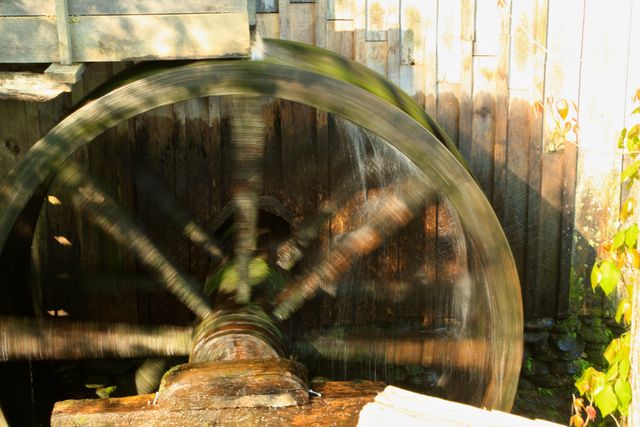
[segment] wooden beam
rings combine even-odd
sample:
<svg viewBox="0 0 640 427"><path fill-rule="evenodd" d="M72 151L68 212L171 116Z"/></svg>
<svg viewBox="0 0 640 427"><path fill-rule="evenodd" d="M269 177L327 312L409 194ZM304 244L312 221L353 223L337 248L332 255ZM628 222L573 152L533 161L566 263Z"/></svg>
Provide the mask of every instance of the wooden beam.
<svg viewBox="0 0 640 427"><path fill-rule="evenodd" d="M360 414L358 427L369 427L395 425L401 425L409 427L430 425L444 427L508 427L512 426L529 427L560 427L561 425L542 420L533 420L503 412L486 410L463 404L407 391L393 386L388 386L382 393L378 394L373 402L365 405Z"/></svg>
<svg viewBox="0 0 640 427"><path fill-rule="evenodd" d="M86 68L84 64L75 64L65 65L53 63L45 70L44 74L50 79L57 82L73 84L79 81L85 69Z"/></svg>
<svg viewBox="0 0 640 427"><path fill-rule="evenodd" d="M248 56L250 51L248 10L241 13L117 15L93 16L76 16L68 22L68 32L74 62L97 62L160 59L166 60ZM37 17L10 17L0 18L0 62L15 63L45 63L69 61L69 56L65 57L65 48L58 46L58 29L54 19ZM158 33L157 28L164 29Z"/></svg>
<svg viewBox="0 0 640 427"><path fill-rule="evenodd" d="M163 407L172 409L225 408L283 407L306 404L309 399L305 368L301 364L290 359L279 359L230 360L198 363L192 363L180 365L174 368L163 377L156 402Z"/></svg>
<svg viewBox="0 0 640 427"><path fill-rule="evenodd" d="M51 422L52 426L84 425L90 426L105 425L165 425L200 426L204 424L219 425L259 425L265 427L277 427L285 425L330 425L353 426L357 425L359 412L365 404L371 402L376 394L385 387L381 382L359 381L357 382L334 382L312 383L310 387L321 396L311 397L309 404L279 408L234 408L216 409L206 408L186 410L172 410L165 408L159 403L154 404L155 395L151 394L120 398L70 400L56 403L52 415Z"/></svg>
<svg viewBox="0 0 640 427"><path fill-rule="evenodd" d="M0 72L0 99L10 99L26 101L47 101L52 99L64 92L70 92L71 88L66 84L52 80L43 74L24 72Z"/></svg>
<svg viewBox="0 0 640 427"><path fill-rule="evenodd" d="M183 0L179 2L168 0L138 0L134 2L127 0L68 0L69 15L75 16L94 15L129 15L174 13L178 14L193 13L223 13L244 12L247 8L247 0ZM55 16L56 4L57 0L11 0L0 2L0 17L7 16ZM274 0L257 0L268 3Z"/></svg>
<svg viewBox="0 0 640 427"><path fill-rule="evenodd" d="M69 21L68 4L67 0L56 0L56 23L58 40L59 62L64 65L68 65L73 63L71 45L71 40L69 26Z"/></svg>

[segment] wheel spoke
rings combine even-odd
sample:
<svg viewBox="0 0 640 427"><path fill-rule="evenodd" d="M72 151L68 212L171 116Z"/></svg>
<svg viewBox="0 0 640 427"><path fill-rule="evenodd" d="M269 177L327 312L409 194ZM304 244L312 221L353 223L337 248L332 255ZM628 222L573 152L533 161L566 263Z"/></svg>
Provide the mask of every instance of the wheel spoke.
<svg viewBox="0 0 640 427"><path fill-rule="evenodd" d="M250 299L249 270L250 262L257 247L257 228L259 204L259 197L262 187L262 171L264 151L264 134L265 128L261 111L262 107L260 98L254 97L234 97L231 105L232 159L232 185L231 189L235 213L235 224L237 228L235 247L235 256L239 279L235 300L239 303L247 303Z"/></svg>
<svg viewBox="0 0 640 427"><path fill-rule="evenodd" d="M281 320L288 318L291 314L303 305L305 301L313 297L319 288L324 285L335 282L348 270L356 259L366 255L381 246L385 239L410 222L424 206L428 196L433 193L428 185L417 179L392 187L388 187L380 193L379 200L373 206L375 211L370 214L367 223L359 228L345 235L330 252L319 261L317 265L295 280L277 296L274 315Z"/></svg>
<svg viewBox="0 0 640 427"><path fill-rule="evenodd" d="M335 198L327 201L321 205L318 213L313 217L305 221L294 230L291 237L278 246L276 253L276 264L285 270L290 270L302 258L304 251L316 237L317 238L323 228L333 215L341 204L342 198Z"/></svg>
<svg viewBox="0 0 640 427"><path fill-rule="evenodd" d="M73 205L78 211L92 219L98 227L117 242L135 253L139 260L156 275L159 279L172 293L198 316L204 318L212 313L211 309L205 298L198 291L199 287L187 274L178 270L157 247L136 223L133 218L92 179L73 163L67 162L60 170L57 179L58 183L67 187L71 190Z"/></svg>
<svg viewBox="0 0 640 427"><path fill-rule="evenodd" d="M97 358L131 358L138 357L188 355L190 350L192 327L154 326L142 326L126 324L90 323L56 319L32 319L5 317L0 317L0 361L27 360L41 360Z"/></svg>
<svg viewBox="0 0 640 427"><path fill-rule="evenodd" d="M221 259L225 256L220 245L216 241L207 231L194 220L186 210L179 205L175 198L163 191L154 180L150 172L144 171L139 171L136 176L136 181L140 188L153 202L160 210L179 226L185 236L194 244L202 248L216 261Z"/></svg>
<svg viewBox="0 0 640 427"><path fill-rule="evenodd" d="M483 357L491 346L486 340L476 339L446 338L448 337L434 338L416 335L392 337L385 336L373 337L368 336L339 338L325 336L314 338L309 341L294 343L295 347L302 349L311 345L314 351L328 359L346 361L369 361L373 360L387 364L419 364L431 366L453 366L459 369L481 369L486 362Z"/></svg>

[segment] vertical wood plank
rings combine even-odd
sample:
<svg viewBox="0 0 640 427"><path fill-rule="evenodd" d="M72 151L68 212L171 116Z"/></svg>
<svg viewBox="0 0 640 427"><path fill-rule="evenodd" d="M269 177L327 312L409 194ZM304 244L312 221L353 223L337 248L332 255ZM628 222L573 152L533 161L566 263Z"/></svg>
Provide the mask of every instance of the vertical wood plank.
<svg viewBox="0 0 640 427"><path fill-rule="evenodd" d="M490 56L497 55L499 51L499 37L500 27L496 25L499 21L498 17L499 13L499 6L495 1L489 0L476 0L476 13L475 24L476 36L474 46L474 55L479 56Z"/></svg>
<svg viewBox="0 0 640 427"><path fill-rule="evenodd" d="M60 63L64 65L70 65L73 61L71 46L70 30L69 27L68 4L67 0L56 0L55 4L56 6L56 23L58 39L58 43Z"/></svg>
<svg viewBox="0 0 640 427"><path fill-rule="evenodd" d="M354 0L327 0L326 19L329 20L350 20L354 19Z"/></svg>
<svg viewBox="0 0 640 427"><path fill-rule="evenodd" d="M286 40L291 40L290 11L290 5L289 0L278 0L278 11L280 34L280 38Z"/></svg>
<svg viewBox="0 0 640 427"><path fill-rule="evenodd" d="M437 89L437 121L454 141L458 141L459 120L460 106L459 95L462 64L461 59L461 32L462 28L461 15L461 0L438 2L437 69L438 76Z"/></svg>
<svg viewBox="0 0 640 427"><path fill-rule="evenodd" d="M436 109L436 81L437 77L436 64L437 18L437 0L402 0L400 9L401 47L400 86L420 104L430 114L435 115Z"/></svg>
<svg viewBox="0 0 640 427"><path fill-rule="evenodd" d="M472 144L470 166L487 198L491 201L493 194L493 152L495 144L495 115L496 111L495 96L495 73L497 61L496 56L475 56L474 61L473 114L472 121Z"/></svg>
<svg viewBox="0 0 640 427"><path fill-rule="evenodd" d="M290 31L288 39L312 45L314 45L316 33L315 29L316 19L316 3L298 3L296 4L289 4L288 9L289 15L288 24L287 22L289 32ZM281 27L281 32L285 31L284 27Z"/></svg>
<svg viewBox="0 0 640 427"><path fill-rule="evenodd" d="M278 14L274 13L256 13L256 30L259 35L264 38L277 38L280 36L279 25L279 19Z"/></svg>
<svg viewBox="0 0 640 427"><path fill-rule="evenodd" d="M387 30L389 27L389 2L382 0L366 0L366 41L387 41Z"/></svg>
<svg viewBox="0 0 640 427"><path fill-rule="evenodd" d="M498 218L502 220L504 213L504 202L506 191L507 159L508 123L509 105L509 89L508 85L510 54L510 40L511 2L502 6L498 6L498 19L499 25L496 79L496 103L495 134L493 192L492 205Z"/></svg>
<svg viewBox="0 0 640 427"><path fill-rule="evenodd" d="M355 27L354 40L354 60L362 64L366 64L366 28L367 6L367 0L352 0L354 4L354 23Z"/></svg>
<svg viewBox="0 0 640 427"><path fill-rule="evenodd" d="M365 42L365 48L366 60L365 65L382 75L386 77L388 73L388 46L387 41L377 41L373 42Z"/></svg>
<svg viewBox="0 0 640 427"><path fill-rule="evenodd" d="M390 0L388 3L388 15L387 19L388 25L388 31L387 76L389 80L396 84L400 84L401 47L400 42L401 38L400 33L400 0Z"/></svg>
<svg viewBox="0 0 640 427"><path fill-rule="evenodd" d="M541 235L548 236L543 252L538 254L545 281L554 281L558 283L557 297L558 303L558 313L561 317L570 310L575 311L581 307L569 307L570 261L573 227L575 190L576 146L566 142L564 149L560 152L543 154L541 194ZM579 95L580 69L584 15L584 0L565 1L549 0L547 51L545 74L545 90L544 99L551 97L557 100L563 99L570 103L577 103ZM546 140L554 125L549 120L549 115L545 114L543 124L543 138ZM562 181L562 186L557 186L558 180Z"/></svg>
<svg viewBox="0 0 640 427"><path fill-rule="evenodd" d="M624 123L624 104L620 102L626 94L626 67L628 51L630 20L619 18L630 16L632 4L631 0L607 3L588 0L585 4L585 14L582 56L582 76L580 84L580 98L578 109L581 126L580 147L578 153L573 264L578 277L588 277L593 260L593 246L609 236L613 230L612 220L617 217L619 205L619 191L617 186L621 164L619 156L614 152L618 134Z"/></svg>
<svg viewBox="0 0 640 427"><path fill-rule="evenodd" d="M354 59L354 24L353 20L334 20L332 21L326 21L326 48L350 59Z"/></svg>
<svg viewBox="0 0 640 427"><path fill-rule="evenodd" d="M511 5L512 20L511 25L512 29L509 76L509 113L507 167L508 171L506 179L502 224L513 254L525 295L529 295L527 285L527 259L526 255L527 245L527 214L529 189L528 185L530 125L532 106L529 90L532 78L530 70L534 67L531 62L532 54L532 44L529 36L532 26L532 17L528 6L529 2L523 1L514 1Z"/></svg>
<svg viewBox="0 0 640 427"><path fill-rule="evenodd" d="M316 4L315 14L316 20L315 27L316 33L315 38L315 42L316 46L326 48L327 40L327 24L326 20L327 12L327 0L318 0Z"/></svg>
<svg viewBox="0 0 640 427"><path fill-rule="evenodd" d="M545 244L540 240L541 224L541 203L540 194L542 187L542 156L543 146L542 123L543 115L536 114L531 116L530 125L531 129L529 145L529 171L528 186L529 184L527 239L527 255L535 254L539 246ZM548 0L537 0L531 9L532 23L532 30L529 36L532 46L532 79L530 83L530 99L541 100L544 95L544 66L546 55ZM526 287L536 294L536 298L527 300L538 316L553 315L557 312L557 300L548 301L548 289L557 289L557 283L548 281L541 275L540 260L536 259L527 270L527 282ZM549 287L541 288L541 284Z"/></svg>
<svg viewBox="0 0 640 427"><path fill-rule="evenodd" d="M475 0L462 0L461 9L461 65L460 90L460 119L458 147L463 157L468 160L471 158L472 130L473 106L473 49L475 38Z"/></svg>

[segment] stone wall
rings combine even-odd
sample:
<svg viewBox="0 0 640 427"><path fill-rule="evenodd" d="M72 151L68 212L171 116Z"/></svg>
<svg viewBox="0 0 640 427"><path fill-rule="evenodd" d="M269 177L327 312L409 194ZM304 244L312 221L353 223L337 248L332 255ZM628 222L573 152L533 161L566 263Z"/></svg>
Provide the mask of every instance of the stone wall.
<svg viewBox="0 0 640 427"><path fill-rule="evenodd" d="M573 316L559 320L548 318L540 318L525 322L525 349L519 387L513 412L535 418L540 418L567 424L569 420L572 400L572 394L577 394L574 384L575 380L586 366L594 366L600 370L607 366L602 354L612 337L625 331L611 319L596 313L591 315Z"/></svg>

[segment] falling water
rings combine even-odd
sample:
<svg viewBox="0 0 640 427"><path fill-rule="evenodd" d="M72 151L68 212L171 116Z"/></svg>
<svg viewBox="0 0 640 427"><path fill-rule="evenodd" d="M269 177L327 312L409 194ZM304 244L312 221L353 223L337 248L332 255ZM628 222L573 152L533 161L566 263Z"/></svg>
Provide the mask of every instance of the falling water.
<svg viewBox="0 0 640 427"><path fill-rule="evenodd" d="M466 266L466 244L462 227L456 215L447 204L441 202L438 206L445 229L441 231L439 251L447 250L457 264L453 273L448 276L443 272L451 266L433 266L442 270L441 281L448 280L444 288L443 283L433 283L434 278L428 278L420 260L415 260L422 254L417 248L415 253L409 248L399 246L398 235L392 236L389 249L383 248L353 265L337 286L336 301L316 301L309 309L322 312L325 305L332 304L341 307L331 328L307 330L304 340L311 344L312 351L331 360L328 365L320 361L306 361L310 366L319 365L318 371L330 370L333 376L343 379L370 379L399 384L419 391L451 396L453 371L470 362L464 357L448 357L447 352L462 352L467 340L468 351L478 351L483 347L469 338L473 336L467 329L473 287ZM341 191L351 192L361 202L361 206L353 210L345 233L357 228L380 209L387 199L379 195L386 190L397 196L398 183L410 180L421 182L425 179L424 174L405 156L380 138L346 120L335 118L332 122L336 128L335 136L341 152L345 153L347 167L340 181ZM385 258L390 250L398 251L392 262L412 262L418 267L408 271L395 271ZM427 341L443 339L459 341L453 346L444 342L439 345ZM447 350L442 356L424 354L424 350L432 352ZM416 304L416 299L424 298L420 293L428 295L422 304ZM384 316L384 310L391 310L398 314ZM437 235L431 237L437 240L431 243L438 249ZM430 203L436 203L439 196L434 195ZM335 242L341 238L341 234L331 237ZM437 257L432 253L425 253L427 257ZM427 323L416 320L429 318ZM341 368L336 372L335 361ZM467 366L471 371L479 368Z"/></svg>

